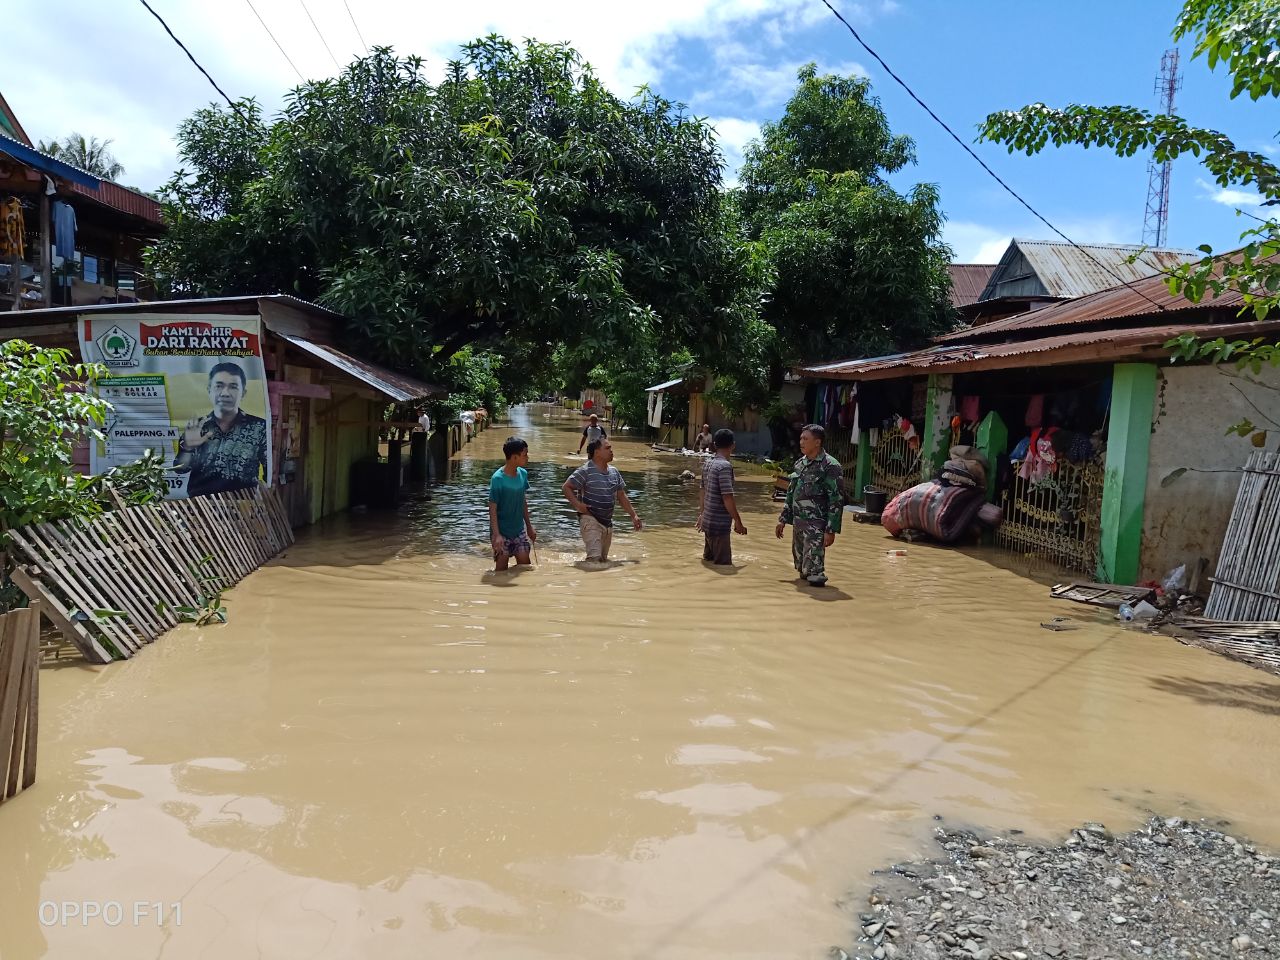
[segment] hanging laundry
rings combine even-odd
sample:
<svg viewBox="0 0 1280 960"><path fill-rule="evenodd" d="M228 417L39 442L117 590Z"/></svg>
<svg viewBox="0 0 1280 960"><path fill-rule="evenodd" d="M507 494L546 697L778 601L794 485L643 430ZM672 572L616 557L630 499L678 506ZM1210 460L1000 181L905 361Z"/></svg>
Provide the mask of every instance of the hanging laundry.
<svg viewBox="0 0 1280 960"><path fill-rule="evenodd" d="M918 450L920 446L920 438L912 422L905 418L901 417L896 417L899 429L902 435L907 442L910 449L914 451Z"/></svg>
<svg viewBox="0 0 1280 960"><path fill-rule="evenodd" d="M74 258L77 223L75 211L69 204L61 201L55 201L52 205L52 211L55 235L54 244L54 253L65 260Z"/></svg>
<svg viewBox="0 0 1280 960"><path fill-rule="evenodd" d="M969 423L976 423L980 418L980 398L976 395L961 397L959 410L960 416L963 421Z"/></svg>
<svg viewBox="0 0 1280 960"><path fill-rule="evenodd" d="M654 391L649 394L650 398L648 417L648 426L656 428L660 428L662 424L663 396L663 392L659 391Z"/></svg>
<svg viewBox="0 0 1280 960"><path fill-rule="evenodd" d="M1028 403L1024 421L1025 426L1032 428L1041 427L1044 421L1044 409L1045 397L1042 393L1031 397Z"/></svg>
<svg viewBox="0 0 1280 960"><path fill-rule="evenodd" d="M1019 477L1036 484L1057 471L1057 455L1052 438L1058 431L1057 426L1042 430L1038 427L1032 433L1027 456L1019 471Z"/></svg>
<svg viewBox="0 0 1280 960"><path fill-rule="evenodd" d="M14 196L0 204L0 256L7 258L25 258L25 224L21 202Z"/></svg>

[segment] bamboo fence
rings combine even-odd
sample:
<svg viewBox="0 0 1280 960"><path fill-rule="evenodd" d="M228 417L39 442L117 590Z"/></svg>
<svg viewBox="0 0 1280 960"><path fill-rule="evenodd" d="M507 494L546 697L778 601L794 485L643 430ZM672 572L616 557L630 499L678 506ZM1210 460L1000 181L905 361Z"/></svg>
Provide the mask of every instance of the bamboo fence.
<svg viewBox="0 0 1280 960"><path fill-rule="evenodd" d="M197 608L256 569L293 542L292 530L276 492L260 484L259 488L135 506L121 505L88 521L71 520L36 524L7 532L20 562L10 576L29 598L42 604L43 613L91 663L105 663L128 658L185 618L179 607Z"/></svg>
<svg viewBox="0 0 1280 960"><path fill-rule="evenodd" d="M21 790L30 787L35 782L37 751L40 611L38 603L0 616L0 803L12 798Z"/></svg>
<svg viewBox="0 0 1280 960"><path fill-rule="evenodd" d="M1280 619L1280 453L1259 452L1253 454L1246 465L1224 541L1205 613L1205 619L1225 621L1275 621Z"/></svg>

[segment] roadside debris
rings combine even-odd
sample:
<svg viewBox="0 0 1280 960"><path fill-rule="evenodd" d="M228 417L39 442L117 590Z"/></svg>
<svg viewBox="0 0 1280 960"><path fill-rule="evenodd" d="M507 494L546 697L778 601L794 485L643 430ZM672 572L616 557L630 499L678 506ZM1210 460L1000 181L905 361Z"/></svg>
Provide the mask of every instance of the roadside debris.
<svg viewBox="0 0 1280 960"><path fill-rule="evenodd" d="M1085 823L1059 846L1039 846L1016 838L982 838L970 831L939 829L936 834L943 855L938 861L900 865L879 874L885 884L872 892L855 928L856 945L832 948L829 956L881 960L1028 960L1032 958L1189 958L1270 955L1280 946L1280 858L1202 823L1153 816L1139 829L1116 838L1103 824Z"/></svg>

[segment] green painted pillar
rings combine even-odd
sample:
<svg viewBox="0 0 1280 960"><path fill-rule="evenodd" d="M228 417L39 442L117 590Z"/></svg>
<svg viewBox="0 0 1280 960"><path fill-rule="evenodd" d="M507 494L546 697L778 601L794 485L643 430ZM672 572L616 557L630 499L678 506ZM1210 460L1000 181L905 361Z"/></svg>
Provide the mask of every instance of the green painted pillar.
<svg viewBox="0 0 1280 960"><path fill-rule="evenodd" d="M989 465L986 488L986 500L995 503L998 458L1008 452L1008 433L1007 428L999 414L992 410L980 423L976 431L976 445L986 458Z"/></svg>
<svg viewBox="0 0 1280 960"><path fill-rule="evenodd" d="M1121 363L1114 366L1101 520L1101 542L1098 578L1101 582L1133 584L1138 578L1145 493L1148 477L1149 448L1157 390L1158 369L1155 364Z"/></svg>
<svg viewBox="0 0 1280 960"><path fill-rule="evenodd" d="M855 498L858 502L864 502L864 490L872 481L872 450L870 444L870 430L863 428L860 432L854 478Z"/></svg>
<svg viewBox="0 0 1280 960"><path fill-rule="evenodd" d="M921 450L921 481L933 479L944 465L951 443L950 423L953 404L951 375L929 375L925 422Z"/></svg>

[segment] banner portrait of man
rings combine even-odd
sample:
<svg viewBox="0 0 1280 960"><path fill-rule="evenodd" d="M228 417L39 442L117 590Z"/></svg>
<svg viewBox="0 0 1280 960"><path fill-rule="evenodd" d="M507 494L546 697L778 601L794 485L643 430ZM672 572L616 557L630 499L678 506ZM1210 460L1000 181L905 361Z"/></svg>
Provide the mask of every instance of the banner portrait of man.
<svg viewBox="0 0 1280 960"><path fill-rule="evenodd" d="M212 366L208 375L208 391L212 411L206 416L196 416L187 421L180 438L173 468L190 473L186 488L188 496L193 496L255 487L267 470L268 433L266 420L248 413L240 408L249 382L244 370L237 362L225 361Z"/></svg>

